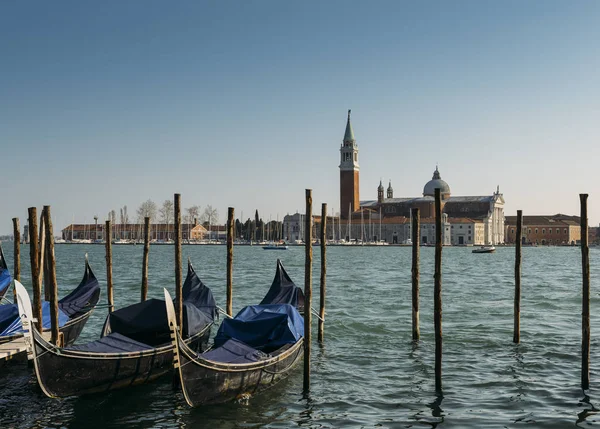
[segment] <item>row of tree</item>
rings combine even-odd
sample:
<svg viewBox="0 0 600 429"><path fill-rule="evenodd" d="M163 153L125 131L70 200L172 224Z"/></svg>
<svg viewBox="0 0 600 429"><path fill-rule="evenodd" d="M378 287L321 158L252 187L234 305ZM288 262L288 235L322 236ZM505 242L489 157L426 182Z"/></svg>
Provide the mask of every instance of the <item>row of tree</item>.
<svg viewBox="0 0 600 429"><path fill-rule="evenodd" d="M148 199L139 206L136 212L136 223L142 224L145 217L149 217L154 223L170 224L174 224L174 204L172 200L165 200L160 207L152 200ZM201 206L195 205L185 209L182 218L182 223L187 224L194 224L198 222L208 225L213 225L218 223L219 219L218 211L210 205L207 205L201 214ZM109 218L113 224L119 223L127 226L131 221L128 214L127 205L119 209L120 213L119 222L117 222L117 212L113 209L109 214Z"/></svg>
<svg viewBox="0 0 600 429"><path fill-rule="evenodd" d="M254 220L249 218L245 221L236 218L234 231L236 238L240 239L258 241L275 241L283 239L283 223L278 221L273 221L265 222L259 217L258 210L256 210ZM159 208L155 202L149 199L140 205L136 212L136 223L143 224L145 217L149 217L153 222L157 222L168 225L174 223L174 204L172 200L165 200ZM201 213L201 206L194 205L185 209L182 219L182 223L187 224L192 224L201 223L204 227L208 229L219 222L219 211L208 204ZM113 210L108 214L112 224L128 225L131 221L129 217L127 206L124 206L119 209L119 218L117 223L117 211Z"/></svg>

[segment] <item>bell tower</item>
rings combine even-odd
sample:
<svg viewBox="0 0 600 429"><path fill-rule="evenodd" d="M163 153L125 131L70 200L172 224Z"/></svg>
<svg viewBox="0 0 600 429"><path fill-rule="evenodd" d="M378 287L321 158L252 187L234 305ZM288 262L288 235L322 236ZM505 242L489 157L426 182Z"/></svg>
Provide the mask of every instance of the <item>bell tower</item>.
<svg viewBox="0 0 600 429"><path fill-rule="evenodd" d="M354 212L360 208L359 193L359 176L358 149L351 124L350 118L351 110L348 110L348 117L343 142L340 148L341 161L339 166L340 170L340 216L345 219L348 218L348 211Z"/></svg>

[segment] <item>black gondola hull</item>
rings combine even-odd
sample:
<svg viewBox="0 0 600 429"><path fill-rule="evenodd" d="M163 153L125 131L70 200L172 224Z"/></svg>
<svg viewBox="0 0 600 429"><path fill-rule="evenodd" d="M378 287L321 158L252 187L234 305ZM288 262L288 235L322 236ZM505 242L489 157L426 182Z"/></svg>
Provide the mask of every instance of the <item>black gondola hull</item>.
<svg viewBox="0 0 600 429"><path fill-rule="evenodd" d="M64 397L85 395L119 389L152 381L172 370L173 366L173 349L170 345L138 352L118 353L110 353L104 354L62 349L57 350L52 348L48 343L40 339L39 334L35 331L36 363L38 381L45 394L51 397ZM193 349L200 351L205 347L210 336L210 326L206 330L189 340L189 346Z"/></svg>
<svg viewBox="0 0 600 429"><path fill-rule="evenodd" d="M202 405L228 402L238 400L246 400L251 396L260 392L272 386L289 375L290 370L300 361L303 355L303 340L301 339L283 352L270 359L250 364L221 364L203 359L181 344L179 348L179 356L180 364L179 368L182 387L186 400L190 406L194 407Z"/></svg>

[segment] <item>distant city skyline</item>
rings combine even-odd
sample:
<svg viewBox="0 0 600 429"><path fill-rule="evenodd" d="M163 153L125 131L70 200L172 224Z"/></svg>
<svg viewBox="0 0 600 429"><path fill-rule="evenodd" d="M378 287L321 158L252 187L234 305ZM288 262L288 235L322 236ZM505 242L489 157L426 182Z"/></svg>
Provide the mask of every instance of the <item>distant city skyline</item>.
<svg viewBox="0 0 600 429"><path fill-rule="evenodd" d="M211 205L219 211L219 222L224 223L228 206L234 206L236 218L252 218L256 209L264 220L304 211L304 188L313 189L313 211L318 215L322 201L328 203L329 211L339 212L339 149L343 139L348 109L352 109L352 123L361 158L360 199L376 199L378 183L392 181L395 195L419 197L437 164L454 195L490 195L499 185L506 201L505 215L514 215L519 208L527 215L579 214L579 193L590 193L588 212L591 227L600 223L600 196L594 193L598 183L600 88L596 73L600 66L596 43L600 38L600 3L592 1L571 2L557 1L509 2L473 1L409 3L389 1L350 4L342 1L289 3L271 1L227 3L137 1L98 3L1 2L0 8L0 54L4 60L0 76L0 156L3 182L0 209L0 235L11 234L13 216L25 225L29 206L51 204L55 233L72 222L103 222L109 211L127 205L131 213L148 198L159 204L180 192L183 207Z"/></svg>

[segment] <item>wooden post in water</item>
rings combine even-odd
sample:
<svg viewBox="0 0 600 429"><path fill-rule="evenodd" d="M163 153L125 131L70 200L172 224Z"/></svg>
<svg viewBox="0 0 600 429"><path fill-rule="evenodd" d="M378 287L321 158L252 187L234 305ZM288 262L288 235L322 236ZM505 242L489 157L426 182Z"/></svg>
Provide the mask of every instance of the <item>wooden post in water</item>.
<svg viewBox="0 0 600 429"><path fill-rule="evenodd" d="M30 250L30 258L31 276L33 288L33 307L34 317L37 321L37 328L40 333L42 330L41 283L39 273L40 268L38 258L39 257L38 240L37 211L36 207L30 207L28 210L28 223Z"/></svg>
<svg viewBox="0 0 600 429"><path fill-rule="evenodd" d="M114 309L113 287L112 272L112 226L110 220L106 220L105 223L105 246L107 274L107 286L108 312L111 313Z"/></svg>
<svg viewBox="0 0 600 429"><path fill-rule="evenodd" d="M228 210L227 233L227 272L226 311L229 316L233 316L232 311L232 292L233 270L233 247L234 225L234 208L229 206Z"/></svg>
<svg viewBox="0 0 600 429"><path fill-rule="evenodd" d="M321 220L321 232L320 237L321 259L320 289L320 305L318 327L318 341L323 343L324 333L325 305L326 291L326 249L327 209L327 203L322 203Z"/></svg>
<svg viewBox="0 0 600 429"><path fill-rule="evenodd" d="M435 189L436 236L435 259L434 290L434 318L435 340L435 378L436 392L442 393L442 298L441 294L442 280L442 256L443 236L442 213L441 197L440 188Z"/></svg>
<svg viewBox="0 0 600 429"><path fill-rule="evenodd" d="M313 255L312 246L312 190L306 188L306 199L305 230L305 288L304 292L305 296L304 309L304 372L303 389L306 394L310 389L310 372L311 338L311 316L312 294L312 259Z"/></svg>
<svg viewBox="0 0 600 429"><path fill-rule="evenodd" d="M418 341L420 338L419 315L419 300L420 260L420 208L411 208L411 215L412 219L411 228L412 254L412 268L411 272L412 276L412 337L413 341Z"/></svg>
<svg viewBox="0 0 600 429"><path fill-rule="evenodd" d="M49 270L49 262L45 255L47 248L46 237L47 237L44 211L43 209L40 217L39 230L39 237L38 246L39 250L38 261L39 267L38 274L40 278L39 282L41 287L43 282L44 296L44 300L50 303L51 288Z"/></svg>
<svg viewBox="0 0 600 429"><path fill-rule="evenodd" d="M174 210L175 232L175 270L176 292L176 306L177 322L180 330L183 330L183 315L182 292L182 282L181 259L181 194L174 194Z"/></svg>
<svg viewBox="0 0 600 429"><path fill-rule="evenodd" d="M522 251L522 245L521 241L522 231L522 223L523 219L522 214L522 210L517 210L517 218L515 247L516 251L515 256L515 270L514 274L515 278L514 314L514 331L513 342L517 344L520 342L520 314L521 292L521 273Z"/></svg>
<svg viewBox="0 0 600 429"><path fill-rule="evenodd" d="M20 231L19 218L13 218L13 229L14 251L14 279L20 282L20 242L21 238L20 235ZM16 304L16 289L14 289L14 301Z"/></svg>
<svg viewBox="0 0 600 429"><path fill-rule="evenodd" d="M145 217L144 222L144 240L143 261L142 278L141 297L141 301L145 301L147 299L148 287L148 263L150 244L150 217Z"/></svg>
<svg viewBox="0 0 600 429"><path fill-rule="evenodd" d="M56 264L54 248L54 244L53 227L51 219L51 210L50 206L44 206L44 219L46 235L46 258L48 259L49 269L50 295L51 336L51 342L58 347L62 346L60 339L60 336L58 322L58 292L56 276Z"/></svg>
<svg viewBox="0 0 600 429"><path fill-rule="evenodd" d="M583 289L582 310L582 358L581 381L581 387L585 390L589 389L590 369L590 337L591 333L590 328L590 271L589 258L588 235L587 200L589 194L580 194L581 214L580 218L581 228L581 241Z"/></svg>

